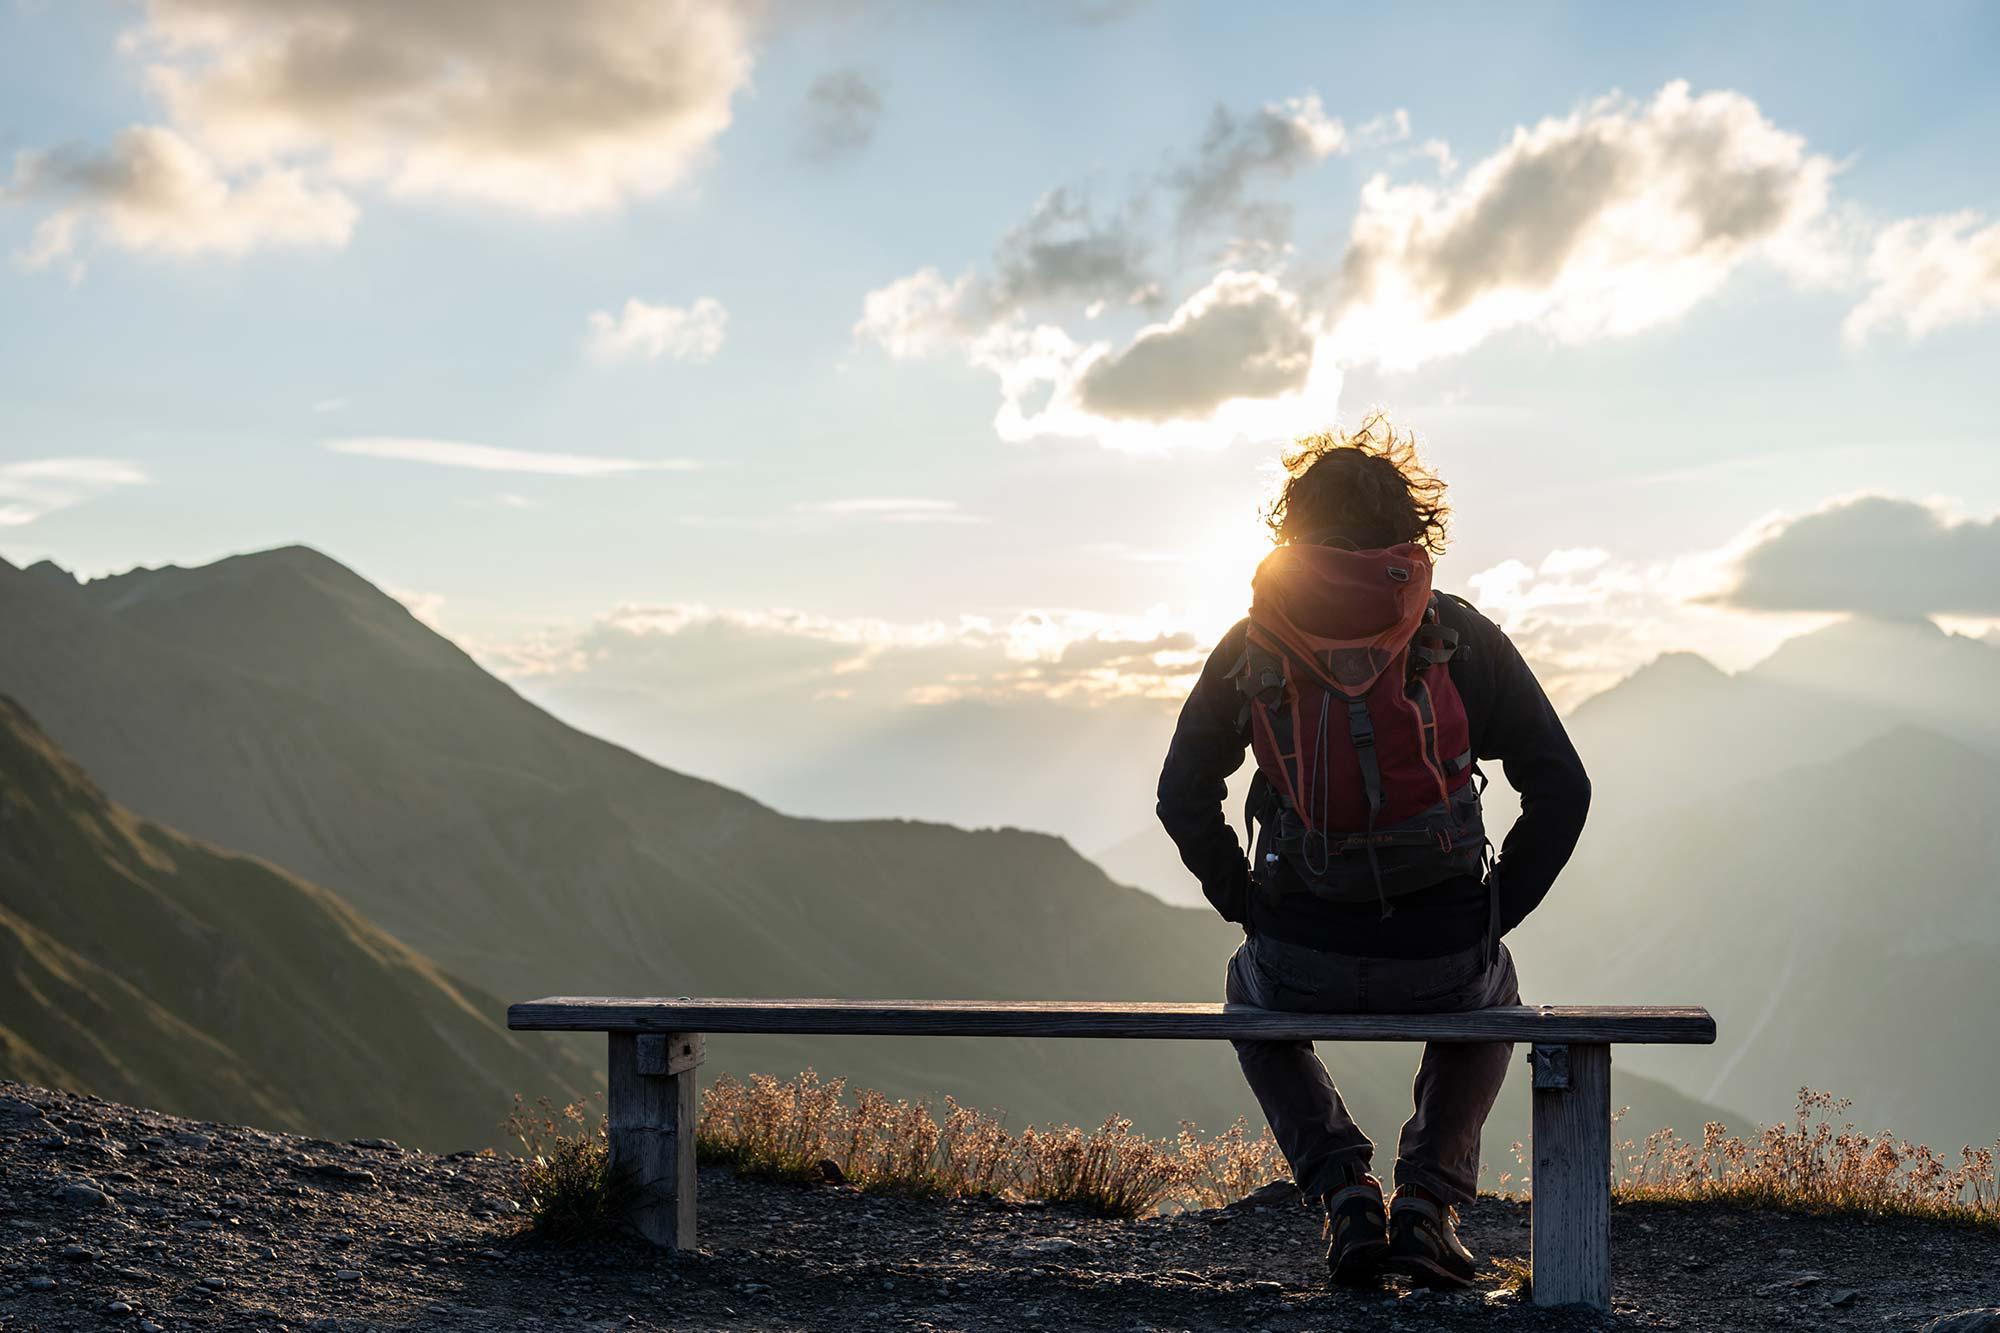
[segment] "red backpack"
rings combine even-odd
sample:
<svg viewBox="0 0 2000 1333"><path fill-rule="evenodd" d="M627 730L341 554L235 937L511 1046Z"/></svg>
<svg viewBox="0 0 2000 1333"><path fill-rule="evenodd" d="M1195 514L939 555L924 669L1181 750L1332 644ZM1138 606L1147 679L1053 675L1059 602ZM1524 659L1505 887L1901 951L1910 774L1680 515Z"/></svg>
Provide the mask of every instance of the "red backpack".
<svg viewBox="0 0 2000 1333"><path fill-rule="evenodd" d="M1267 831L1258 881L1271 886L1277 861L1287 861L1310 890L1341 902L1378 901L1387 916L1391 900L1458 875L1481 875L1487 850L1464 705L1445 666L1457 649L1457 632L1438 621L1428 553L1412 543L1372 551L1289 543L1266 556L1255 574L1246 649L1237 671L1256 761L1269 795L1262 805Z"/></svg>

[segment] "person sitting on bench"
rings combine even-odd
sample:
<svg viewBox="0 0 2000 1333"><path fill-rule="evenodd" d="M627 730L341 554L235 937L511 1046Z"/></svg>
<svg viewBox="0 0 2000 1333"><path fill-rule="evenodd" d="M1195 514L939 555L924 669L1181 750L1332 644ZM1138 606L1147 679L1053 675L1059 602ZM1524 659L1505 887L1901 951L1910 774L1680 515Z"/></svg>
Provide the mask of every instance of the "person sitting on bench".
<svg viewBox="0 0 2000 1333"><path fill-rule="evenodd" d="M1548 698L1508 637L1464 600L1432 589L1432 561L1446 541L1445 485L1418 461L1413 441L1376 414L1354 432L1307 437L1287 456L1284 487L1266 515L1275 546L1254 574L1250 613L1214 648L1181 712L1158 786L1158 816L1216 911L1246 932L1225 974L1228 1003L1302 1012L1448 1012L1520 1004L1514 961L1500 939L1540 903L1571 854L1586 819L1590 788L1583 766ZM1370 1171L1374 1144L1354 1121L1309 1041L1235 1041L1241 1067L1303 1194L1326 1209L1330 1277L1340 1284L1372 1284L1388 1269L1427 1285L1470 1286L1474 1260L1456 1236L1453 1208L1475 1197L1482 1129L1501 1087L1513 1048L1509 1044L1427 1044L1414 1086L1415 1111L1400 1132L1392 1203ZM1499 760L1522 810L1494 859L1480 816L1481 760ZM1226 783L1249 749L1256 755L1245 819L1253 841L1248 858L1225 814Z"/></svg>

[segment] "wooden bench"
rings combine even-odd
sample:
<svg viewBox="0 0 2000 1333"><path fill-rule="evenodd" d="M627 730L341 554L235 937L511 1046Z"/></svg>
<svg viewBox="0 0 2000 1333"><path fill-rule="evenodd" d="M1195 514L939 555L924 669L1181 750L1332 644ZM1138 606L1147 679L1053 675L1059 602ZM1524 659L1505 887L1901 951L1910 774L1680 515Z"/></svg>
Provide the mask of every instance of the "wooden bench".
<svg viewBox="0 0 2000 1333"><path fill-rule="evenodd" d="M1699 1007L1510 1007L1449 1014L1397 1015L1301 1014L1190 1003L911 1001L554 997L510 1006L507 1025L515 1030L600 1031L609 1033L608 1135L611 1170L636 1185L633 1223L653 1243L684 1250L695 1248L697 1074L706 1033L1187 1039L1527 1042L1533 1074L1532 1247L1535 1304L1609 1307L1610 1045L1614 1043L1711 1044L1717 1031L1709 1012Z"/></svg>

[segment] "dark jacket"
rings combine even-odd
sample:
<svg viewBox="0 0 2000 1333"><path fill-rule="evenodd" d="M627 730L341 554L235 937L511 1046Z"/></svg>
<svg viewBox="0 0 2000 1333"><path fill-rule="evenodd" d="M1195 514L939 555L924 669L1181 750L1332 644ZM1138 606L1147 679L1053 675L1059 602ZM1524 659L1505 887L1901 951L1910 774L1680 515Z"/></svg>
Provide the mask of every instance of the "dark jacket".
<svg viewBox="0 0 2000 1333"><path fill-rule="evenodd" d="M1249 742L1247 723L1239 729L1242 700L1229 673L1243 654L1247 620L1234 626L1212 652L1181 713L1158 787L1158 816L1217 912L1251 932L1352 956L1431 958L1470 948L1487 934L1489 901L1486 884L1470 876L1453 878L1397 901L1387 917L1376 904L1333 903L1297 883L1279 883L1275 893L1252 885L1248 857L1224 811L1227 778L1242 765ZM1510 931L1539 904L1570 857L1585 821L1591 789L1583 765L1545 693L1505 633L1461 598L1440 597L1440 619L1459 633L1459 649L1447 668L1467 710L1475 756L1500 763L1505 779L1520 794L1521 814L1504 839L1497 862L1500 931ZM1272 867L1280 876L1297 874L1283 859Z"/></svg>

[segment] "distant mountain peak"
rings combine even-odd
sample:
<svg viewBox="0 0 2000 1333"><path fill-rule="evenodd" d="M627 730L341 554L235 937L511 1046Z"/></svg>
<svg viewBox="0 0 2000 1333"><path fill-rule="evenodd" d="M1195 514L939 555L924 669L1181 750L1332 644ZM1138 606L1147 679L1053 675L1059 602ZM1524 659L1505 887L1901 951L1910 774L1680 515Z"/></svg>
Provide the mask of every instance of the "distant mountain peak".
<svg viewBox="0 0 2000 1333"><path fill-rule="evenodd" d="M70 571L48 559L44 559L27 566L22 572L28 576L50 580L74 587L78 582L76 576Z"/></svg>
<svg viewBox="0 0 2000 1333"><path fill-rule="evenodd" d="M1660 654L1633 674L1628 680L1646 676L1684 680L1694 679L1707 680L1725 679L1728 674L1704 656L1689 650L1676 650Z"/></svg>

